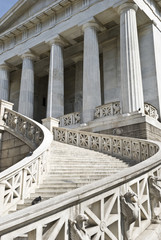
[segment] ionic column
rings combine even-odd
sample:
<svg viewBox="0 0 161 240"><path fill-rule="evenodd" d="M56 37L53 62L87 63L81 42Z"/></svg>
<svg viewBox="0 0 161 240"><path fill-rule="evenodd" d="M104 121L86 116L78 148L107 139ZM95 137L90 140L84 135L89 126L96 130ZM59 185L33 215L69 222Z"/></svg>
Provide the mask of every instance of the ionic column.
<svg viewBox="0 0 161 240"><path fill-rule="evenodd" d="M120 44L121 66L121 79L122 101L122 105L123 113L127 113L136 111L140 108L143 113L144 111L144 105L143 94L142 79L141 72L140 59L138 39L137 26L136 17L137 5L130 3L125 3L119 7L120 19Z"/></svg>
<svg viewBox="0 0 161 240"><path fill-rule="evenodd" d="M21 79L20 90L19 102L18 111L24 115L28 117L33 118L34 100L34 61L36 57L36 56L29 52L30 53L25 53L22 57L23 60L22 69Z"/></svg>
<svg viewBox="0 0 161 240"><path fill-rule="evenodd" d="M82 112L82 100L83 96L82 98L83 86L83 57L81 56L76 56L78 57L74 57L73 60L75 63L76 68L75 71L75 94L74 111L77 112Z"/></svg>
<svg viewBox="0 0 161 240"><path fill-rule="evenodd" d="M101 105L101 94L100 79L100 75L99 54L99 47L98 43L97 32L99 28L98 24L94 22L89 22L85 24L84 24L83 28L84 32L84 49L83 70L83 122L87 122L94 119L94 113L95 107Z"/></svg>
<svg viewBox="0 0 161 240"><path fill-rule="evenodd" d="M51 46L50 59L49 80L48 85L48 91L47 110L47 117L52 117L56 118L61 116L64 115L64 70L63 51L63 46L64 44L61 38L55 38L51 43L50 41Z"/></svg>
<svg viewBox="0 0 161 240"><path fill-rule="evenodd" d="M0 65L0 98L1 100L5 100L8 101L9 99L9 74L10 76L9 71L10 70L9 67L6 65L8 64L4 64Z"/></svg>

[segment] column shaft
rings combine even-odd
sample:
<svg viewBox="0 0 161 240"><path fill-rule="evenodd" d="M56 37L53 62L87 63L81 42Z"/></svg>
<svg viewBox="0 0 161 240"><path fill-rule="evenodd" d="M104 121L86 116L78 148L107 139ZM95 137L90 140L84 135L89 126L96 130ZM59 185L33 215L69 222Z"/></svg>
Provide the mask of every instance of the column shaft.
<svg viewBox="0 0 161 240"><path fill-rule="evenodd" d="M136 5L128 3L122 5L119 10L120 10L120 43L121 65L121 81L122 99L122 103L123 113L127 113L136 111L140 108L143 113L144 110L143 92L142 81L140 61L139 49L138 38L136 18L136 9L137 11Z"/></svg>
<svg viewBox="0 0 161 240"><path fill-rule="evenodd" d="M47 113L47 117L54 117L56 118L61 116L64 115L64 72L63 53L63 49L61 44L57 42L54 42L51 47L50 60L49 78L48 89L48 94Z"/></svg>
<svg viewBox="0 0 161 240"><path fill-rule="evenodd" d="M19 104L18 111L28 117L33 118L34 100L34 65L33 60L34 56L29 54L25 54L23 57L23 62L21 79L20 92L19 100Z"/></svg>
<svg viewBox="0 0 161 240"><path fill-rule="evenodd" d="M1 99L8 101L9 101L9 74L10 76L9 71L9 69L7 65L4 64L0 66L0 99L3 100Z"/></svg>
<svg viewBox="0 0 161 240"><path fill-rule="evenodd" d="M95 23L88 23L83 26L84 30L84 52L83 73L83 122L87 122L91 120L93 120L95 107L101 105L101 94L100 79L100 75L99 54L99 48L97 35L97 31L98 25Z"/></svg>

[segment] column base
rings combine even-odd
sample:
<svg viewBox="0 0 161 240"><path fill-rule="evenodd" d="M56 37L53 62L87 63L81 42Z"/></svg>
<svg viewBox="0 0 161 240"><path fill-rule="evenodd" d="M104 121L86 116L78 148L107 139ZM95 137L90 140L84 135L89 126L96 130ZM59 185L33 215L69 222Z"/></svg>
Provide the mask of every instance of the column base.
<svg viewBox="0 0 161 240"><path fill-rule="evenodd" d="M82 116L82 122L84 123L88 123L90 121L94 120L94 110L92 109L87 110L83 111Z"/></svg>
<svg viewBox="0 0 161 240"><path fill-rule="evenodd" d="M61 122L57 119L52 117L47 117L49 118L42 119L42 124L52 132L53 127L59 127L59 122Z"/></svg>

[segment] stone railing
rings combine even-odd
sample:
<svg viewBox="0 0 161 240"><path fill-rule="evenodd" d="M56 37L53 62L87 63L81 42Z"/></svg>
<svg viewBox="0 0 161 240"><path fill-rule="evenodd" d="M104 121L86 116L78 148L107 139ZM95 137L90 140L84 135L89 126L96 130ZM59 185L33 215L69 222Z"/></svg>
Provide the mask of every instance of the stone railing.
<svg viewBox="0 0 161 240"><path fill-rule="evenodd" d="M59 118L60 122L60 127L63 127L72 125L80 123L80 113L78 112L73 112L75 113L70 113L63 116Z"/></svg>
<svg viewBox="0 0 161 240"><path fill-rule="evenodd" d="M5 108L3 117L4 125L3 124L4 131L7 131L23 141L33 150L27 157L17 163L6 170L0 173L0 214L5 214L14 207L15 207L17 203L24 200L24 198L28 197L29 195L41 181L43 176L47 170L47 160L49 157L49 148L52 141L52 135L46 128L26 117L10 109Z"/></svg>
<svg viewBox="0 0 161 240"><path fill-rule="evenodd" d="M95 108L95 118L102 118L102 117L118 115L122 114L121 105L119 101L115 102L113 102L102 105ZM155 107L148 103L144 103L144 110L145 114L149 116L155 118L153 119L158 119L158 115L157 110Z"/></svg>
<svg viewBox="0 0 161 240"><path fill-rule="evenodd" d="M144 110L145 114L149 116L155 118L153 119L158 119L158 115L157 110L155 107L148 103L144 103Z"/></svg>
<svg viewBox="0 0 161 240"><path fill-rule="evenodd" d="M10 215L0 218L0 232L1 240L10 240L15 238L24 234L28 235L28 239L59 239L63 240L92 239L108 239L115 240L132 239L134 240L150 225L151 221L157 222L156 206L154 200L153 193L157 192L161 193L161 189L158 185L156 189L154 184L161 176L161 145L159 142L157 148L155 143L139 140L140 143L147 144L156 148L159 149L157 153L147 160L111 176L67 193L61 195ZM151 238L151 231L148 229L148 239L157 240L160 238ZM85 228L84 222L88 221L88 224ZM139 153L136 150L136 155Z"/></svg>
<svg viewBox="0 0 161 240"><path fill-rule="evenodd" d="M95 108L95 118L100 118L108 116L112 116L121 114L121 108L120 103L118 100L117 102L113 102L102 105Z"/></svg>
<svg viewBox="0 0 161 240"><path fill-rule="evenodd" d="M139 162L144 160L152 156L158 151L158 147L155 143L151 143L145 140L141 140L137 139L124 137L109 135L99 134L88 132L65 129L66 128L55 128L54 126L53 130L54 140L73 145L101 152L106 153L110 155L125 159L130 159Z"/></svg>

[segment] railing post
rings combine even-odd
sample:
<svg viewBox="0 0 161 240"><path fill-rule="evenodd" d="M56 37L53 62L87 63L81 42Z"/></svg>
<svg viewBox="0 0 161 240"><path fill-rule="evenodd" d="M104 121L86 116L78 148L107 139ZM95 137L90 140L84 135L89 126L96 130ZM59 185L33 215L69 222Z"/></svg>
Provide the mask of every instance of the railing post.
<svg viewBox="0 0 161 240"><path fill-rule="evenodd" d="M11 109L12 111L13 107L14 104L4 100L0 100L0 125L4 125L3 117L5 110L6 109L4 108Z"/></svg>
<svg viewBox="0 0 161 240"><path fill-rule="evenodd" d="M27 171L28 170L24 169L22 171L22 186L21 190L22 188L21 193L21 199L23 202L26 195L26 183L27 175Z"/></svg>
<svg viewBox="0 0 161 240"><path fill-rule="evenodd" d="M43 126L44 126L50 130L51 133L52 131L54 126L55 127L59 127L59 124L60 120L52 117L47 117L49 118L42 119L42 122Z"/></svg>
<svg viewBox="0 0 161 240"><path fill-rule="evenodd" d="M37 161L38 161L38 168L37 181L37 186L41 181L41 157L39 157Z"/></svg>
<svg viewBox="0 0 161 240"><path fill-rule="evenodd" d="M4 210L4 199L5 187L5 183L0 183L0 214L1 216Z"/></svg>

